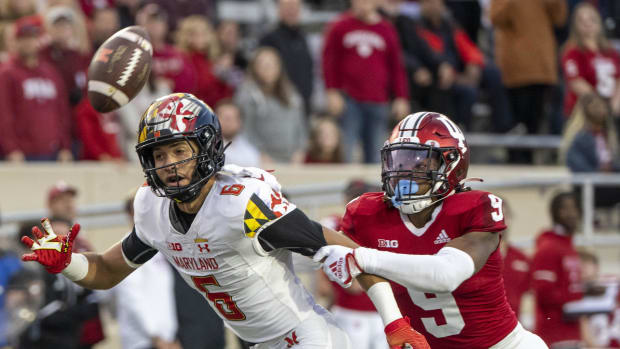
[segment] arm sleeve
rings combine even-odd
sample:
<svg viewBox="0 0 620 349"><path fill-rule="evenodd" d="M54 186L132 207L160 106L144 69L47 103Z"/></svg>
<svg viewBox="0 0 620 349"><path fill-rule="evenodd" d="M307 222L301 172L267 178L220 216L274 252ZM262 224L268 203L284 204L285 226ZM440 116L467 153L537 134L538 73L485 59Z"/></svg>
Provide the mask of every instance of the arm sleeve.
<svg viewBox="0 0 620 349"><path fill-rule="evenodd" d="M362 247L355 249L354 255L358 264L365 273L378 275L398 283L408 288L414 288L421 291L437 293L452 292L463 282L471 277L476 269L473 260L465 251L450 247L444 247L434 255L416 255L402 254L376 250Z"/></svg>
<svg viewBox="0 0 620 349"><path fill-rule="evenodd" d="M294 210L278 219L261 231L257 237L258 241L265 252L269 252L281 248L285 248L297 253L307 256L312 256L322 247L326 245L322 226L318 223L309 219L299 208Z"/></svg>
<svg viewBox="0 0 620 349"><path fill-rule="evenodd" d="M244 232L246 236L253 239L253 245L256 252L261 255L265 255L269 252L283 248L308 256L312 255L321 247L326 245L321 224L311 220L300 210L283 196L278 188L264 183L248 200L244 216Z"/></svg>
<svg viewBox="0 0 620 349"><path fill-rule="evenodd" d="M136 232L135 225L134 228L130 234L123 239L122 244L122 250L123 256L128 265L134 268L138 268L141 265L145 263L153 257L158 251L145 243L139 238Z"/></svg>
<svg viewBox="0 0 620 349"><path fill-rule="evenodd" d="M469 218L464 224L464 230L466 233L475 231L478 232L499 232L505 230L506 226L504 221L503 204L502 199L497 196L487 192L483 192L474 203L472 209L468 210Z"/></svg>

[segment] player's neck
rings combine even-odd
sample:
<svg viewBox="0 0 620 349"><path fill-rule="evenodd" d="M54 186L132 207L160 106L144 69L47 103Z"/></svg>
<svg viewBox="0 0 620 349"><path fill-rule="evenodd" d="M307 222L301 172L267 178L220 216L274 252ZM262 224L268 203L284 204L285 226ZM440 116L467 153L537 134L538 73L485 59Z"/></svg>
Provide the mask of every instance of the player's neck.
<svg viewBox="0 0 620 349"><path fill-rule="evenodd" d="M196 214L200 210L215 181L215 177L212 177L203 187L197 197L193 200L189 202L175 203L181 212L192 214Z"/></svg>
<svg viewBox="0 0 620 349"><path fill-rule="evenodd" d="M420 212L413 214L408 214L408 217L412 224L417 228L421 228L425 226L428 221L432 218L432 214L436 207L435 203Z"/></svg>

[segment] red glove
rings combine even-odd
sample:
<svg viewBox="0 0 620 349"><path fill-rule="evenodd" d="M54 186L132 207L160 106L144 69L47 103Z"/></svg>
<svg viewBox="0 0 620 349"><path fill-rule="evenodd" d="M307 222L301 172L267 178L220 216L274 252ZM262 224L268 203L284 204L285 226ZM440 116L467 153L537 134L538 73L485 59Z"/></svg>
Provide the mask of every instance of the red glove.
<svg viewBox="0 0 620 349"><path fill-rule="evenodd" d="M391 349L399 349L403 348L416 349L430 349L430 347L424 336L412 328L408 317L403 317L392 322L385 327L385 331L388 343Z"/></svg>
<svg viewBox="0 0 620 349"><path fill-rule="evenodd" d="M48 218L42 218L41 223L45 232L43 234L37 226L32 228L32 233L35 239L34 241L29 237L25 236L21 238L22 243L32 250L32 253L22 255L22 261L37 261L46 268L48 272L55 274L59 273L68 266L71 261L73 243L79 232L80 228L79 224L74 225L68 235L57 236L54 232Z"/></svg>

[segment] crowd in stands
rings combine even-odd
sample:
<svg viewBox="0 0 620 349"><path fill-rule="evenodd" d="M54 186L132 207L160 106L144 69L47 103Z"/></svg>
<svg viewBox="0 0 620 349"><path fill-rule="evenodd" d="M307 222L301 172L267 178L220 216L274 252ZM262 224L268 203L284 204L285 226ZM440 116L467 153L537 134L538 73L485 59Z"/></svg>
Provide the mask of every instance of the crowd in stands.
<svg viewBox="0 0 620 349"><path fill-rule="evenodd" d="M277 0L277 23L262 23L258 30L231 19L218 18L218 1L126 0L59 0L55 1L7 0L0 1L0 122L0 158L13 162L51 160L135 161L134 146L136 124L149 101L172 91L191 92L215 108L222 102L239 111L239 134L246 143L228 149L231 158L238 159L237 151L260 153L258 163L302 163L379 162L379 150L391 126L412 111L429 110L447 114L468 132L547 134L561 134L566 129L563 152L589 157L589 167L575 166L572 157L558 157L574 171L618 171L607 159L616 151L618 116L620 112L620 58L605 25L616 20L619 6L612 1L570 0L528 1L497 0L479 1L431 0L352 0L348 3L294 0ZM93 53L108 37L121 28L135 24L145 27L153 43L153 68L147 85L132 102L116 111L102 114L94 110L85 96L88 65ZM595 132L597 154L583 154L584 136L575 137L583 122L573 122L576 104L592 95L599 96L609 109L608 132ZM342 11L317 30L303 25L302 14L318 8ZM508 163L532 163L529 151L514 149L509 152ZM319 44L311 44L312 35L317 36ZM327 131L334 141L325 141Z"/></svg>

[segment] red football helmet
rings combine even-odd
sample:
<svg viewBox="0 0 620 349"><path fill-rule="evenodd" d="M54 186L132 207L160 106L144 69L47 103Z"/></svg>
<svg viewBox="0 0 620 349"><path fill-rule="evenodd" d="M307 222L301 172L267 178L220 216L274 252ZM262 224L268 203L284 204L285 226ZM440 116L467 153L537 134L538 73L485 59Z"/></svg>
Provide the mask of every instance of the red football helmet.
<svg viewBox="0 0 620 349"><path fill-rule="evenodd" d="M448 196L461 186L461 182L466 178L469 162L469 150L463 133L454 122L444 115L432 112L419 112L407 116L394 128L389 138L381 150L382 164L382 179L384 190L395 206L404 213L409 214L419 212L428 207L433 203ZM418 193L421 183L430 183L430 189L424 193Z"/></svg>

